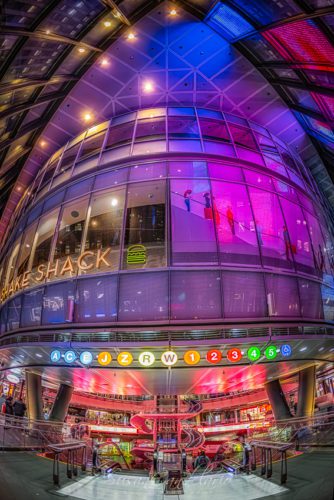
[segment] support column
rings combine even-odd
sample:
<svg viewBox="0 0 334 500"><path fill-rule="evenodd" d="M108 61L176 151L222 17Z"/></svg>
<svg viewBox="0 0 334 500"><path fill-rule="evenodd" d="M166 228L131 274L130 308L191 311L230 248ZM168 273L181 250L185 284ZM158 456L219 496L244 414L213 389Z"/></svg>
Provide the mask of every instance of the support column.
<svg viewBox="0 0 334 500"><path fill-rule="evenodd" d="M57 421L64 422L67 415L69 405L72 395L74 388L71 386L62 383L59 387L56 397L49 416L49 421Z"/></svg>
<svg viewBox="0 0 334 500"><path fill-rule="evenodd" d="M299 384L298 393L297 410L296 417L305 417L312 416L314 412L315 395L316 373L316 369L315 365L304 369L299 372Z"/></svg>
<svg viewBox="0 0 334 500"><path fill-rule="evenodd" d="M42 391L41 375L37 373L26 371L26 390L27 410L28 418L35 420L44 420L43 410Z"/></svg>
<svg viewBox="0 0 334 500"><path fill-rule="evenodd" d="M269 401L271 405L275 420L281 420L291 418L292 416L283 391L279 380L278 379L266 383L265 386Z"/></svg>

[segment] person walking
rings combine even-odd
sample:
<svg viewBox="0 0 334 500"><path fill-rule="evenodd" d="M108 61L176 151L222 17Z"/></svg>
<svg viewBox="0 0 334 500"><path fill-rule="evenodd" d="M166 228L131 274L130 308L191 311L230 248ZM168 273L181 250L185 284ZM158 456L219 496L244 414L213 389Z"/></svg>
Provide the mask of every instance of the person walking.
<svg viewBox="0 0 334 500"><path fill-rule="evenodd" d="M235 235L235 228L234 217L232 209L233 208L229 205L226 212L227 219L231 230L232 234Z"/></svg>

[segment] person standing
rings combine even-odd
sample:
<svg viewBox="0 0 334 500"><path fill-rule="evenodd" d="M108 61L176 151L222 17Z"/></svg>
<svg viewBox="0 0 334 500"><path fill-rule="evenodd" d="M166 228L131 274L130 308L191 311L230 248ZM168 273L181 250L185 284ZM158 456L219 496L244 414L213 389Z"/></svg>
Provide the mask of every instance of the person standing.
<svg viewBox="0 0 334 500"><path fill-rule="evenodd" d="M229 205L226 212L227 219L231 230L232 234L235 235L235 230L234 215L232 209L233 208Z"/></svg>
<svg viewBox="0 0 334 500"><path fill-rule="evenodd" d="M15 416L20 417L24 417L27 408L21 396L20 398L14 402L13 407L13 412Z"/></svg>
<svg viewBox="0 0 334 500"><path fill-rule="evenodd" d="M284 224L283 229L283 237L285 245L285 251L287 260L289 261L291 260L290 255L292 256L291 247L291 245L288 231L286 226Z"/></svg>

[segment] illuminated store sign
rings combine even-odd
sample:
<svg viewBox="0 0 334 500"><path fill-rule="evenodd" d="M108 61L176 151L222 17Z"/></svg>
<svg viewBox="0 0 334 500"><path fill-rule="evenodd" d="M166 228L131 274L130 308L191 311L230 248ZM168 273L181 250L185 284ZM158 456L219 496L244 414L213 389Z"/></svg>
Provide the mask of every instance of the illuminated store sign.
<svg viewBox="0 0 334 500"><path fill-rule="evenodd" d="M127 264L146 264L147 260L147 251L145 246L138 244L134 245L133 245L128 248L127 257Z"/></svg>
<svg viewBox="0 0 334 500"><path fill-rule="evenodd" d="M111 267L111 264L108 259L109 253L112 251L110 246L106 250L86 251L80 254L76 260L73 260L70 255L63 261L57 259L53 262L49 262L46 264L41 264L37 267L37 271L34 273L27 271L17 277L1 290L1 301L3 301L13 294L32 285L45 281L45 279L55 278L65 276L68 272L71 275L75 275L80 270L84 271L93 270L98 270L102 265L106 267Z"/></svg>
<svg viewBox="0 0 334 500"><path fill-rule="evenodd" d="M91 351L84 351L80 353L76 353L71 350L62 353L58 350L53 350L50 354L50 358L51 362L56 363L62 359L67 363L72 363L79 359L82 364L87 366L97 362L101 366L106 367L110 365L113 360L112 354L106 350L94 355ZM280 347L266 344L261 349L261 346L252 346L247 349L247 357L249 361L254 362L264 356L267 360L273 360L280 354L284 357L292 356L292 348L289 344L284 344ZM197 365L201 360L213 364L219 364L223 359L223 354L222 350L216 349L212 349L204 353L194 350L188 350L183 355L183 362L189 366ZM143 367L151 367L156 361L156 355L150 351L145 351L141 352L135 361L132 353L125 351L121 351L115 360L119 366L126 367L137 361ZM171 367L177 364L180 360L180 355L173 351L167 350L160 354L160 361L164 366ZM230 363L235 363L239 362L245 357L245 353L236 347L231 347L226 352L225 359Z"/></svg>

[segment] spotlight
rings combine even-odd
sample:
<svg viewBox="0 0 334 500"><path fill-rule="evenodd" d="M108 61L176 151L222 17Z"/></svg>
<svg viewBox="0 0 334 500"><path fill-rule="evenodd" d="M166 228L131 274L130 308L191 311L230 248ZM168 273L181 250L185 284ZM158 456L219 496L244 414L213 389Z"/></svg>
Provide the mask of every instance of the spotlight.
<svg viewBox="0 0 334 500"><path fill-rule="evenodd" d="M177 13L176 9L172 9L170 12L170 15L175 16Z"/></svg>
<svg viewBox="0 0 334 500"><path fill-rule="evenodd" d="M106 58L102 58L102 59L100 63L101 66L104 67L108 66L109 64L109 60Z"/></svg>
<svg viewBox="0 0 334 500"><path fill-rule="evenodd" d="M144 82L143 87L144 92L145 92L149 93L153 91L154 89L153 83L149 81L145 81L147 82Z"/></svg>
<svg viewBox="0 0 334 500"><path fill-rule="evenodd" d="M85 112L87 113L84 113L83 117L86 122L90 122L93 118L92 114L89 112Z"/></svg>
<svg viewBox="0 0 334 500"><path fill-rule="evenodd" d="M47 144L45 140L41 140L40 143L39 143L42 148L44 148L46 145Z"/></svg>
<svg viewBox="0 0 334 500"><path fill-rule="evenodd" d="M116 198L112 198L111 201L111 206L115 207L116 206L118 205L118 200Z"/></svg>
<svg viewBox="0 0 334 500"><path fill-rule="evenodd" d="M102 24L104 24L104 26L108 28L109 26L110 28L112 24L111 21L106 21Z"/></svg>
<svg viewBox="0 0 334 500"><path fill-rule="evenodd" d="M135 37L134 33L130 32L127 37L129 40L133 40Z"/></svg>
<svg viewBox="0 0 334 500"><path fill-rule="evenodd" d="M78 49L79 54L80 53L83 53L87 50L85 48L81 47L79 48Z"/></svg>

